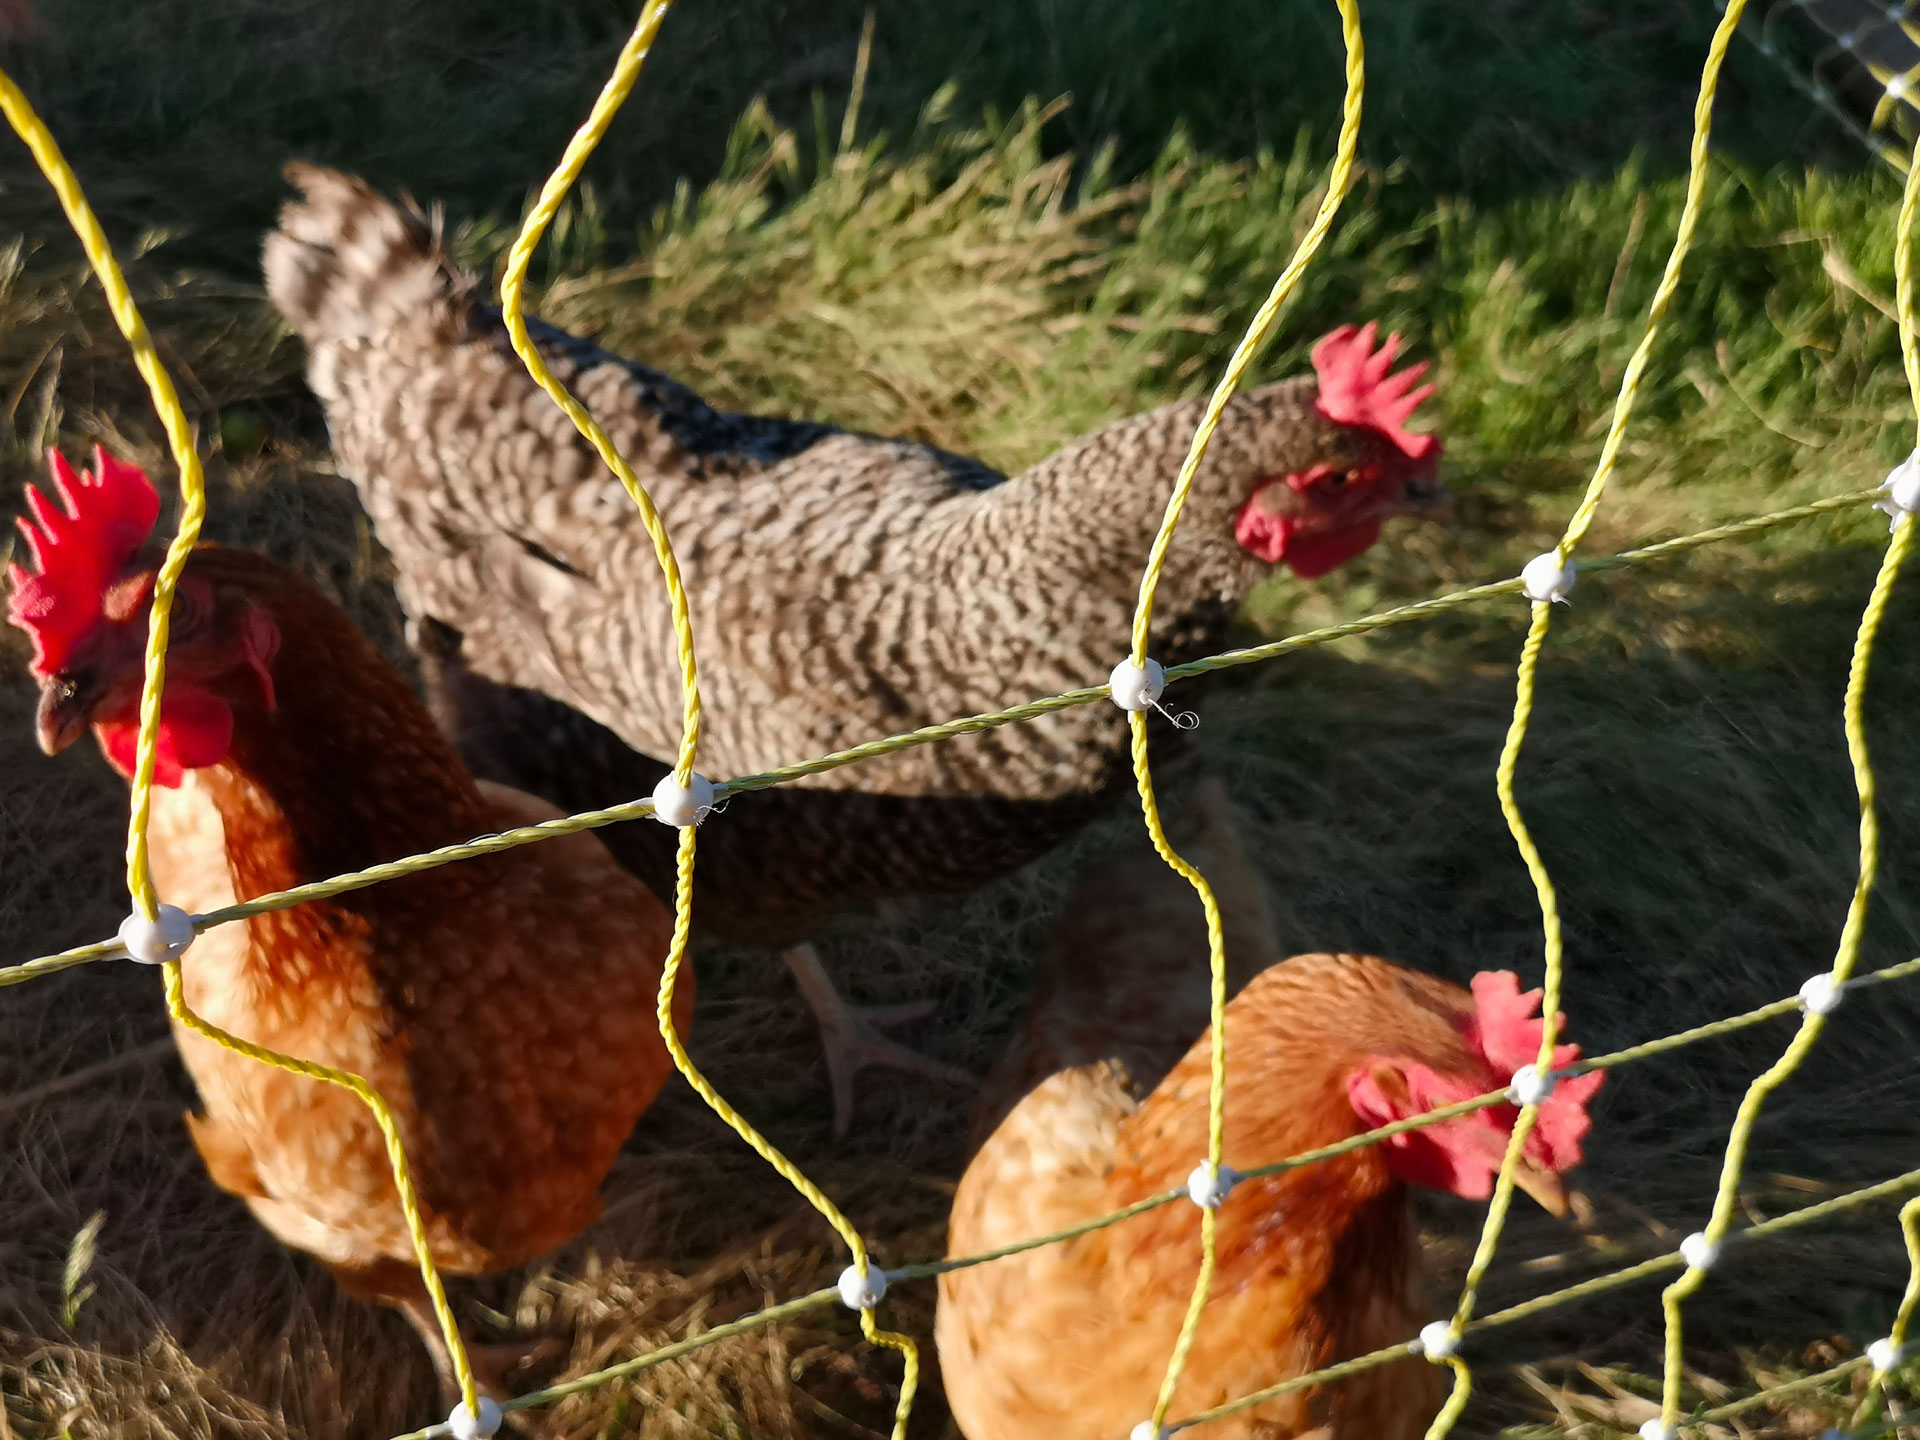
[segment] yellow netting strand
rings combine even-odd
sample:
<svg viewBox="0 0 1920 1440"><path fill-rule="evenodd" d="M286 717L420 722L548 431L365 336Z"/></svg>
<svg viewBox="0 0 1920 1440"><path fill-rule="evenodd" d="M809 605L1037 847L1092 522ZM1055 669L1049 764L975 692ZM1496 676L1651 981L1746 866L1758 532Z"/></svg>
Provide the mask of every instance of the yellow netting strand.
<svg viewBox="0 0 1920 1440"><path fill-rule="evenodd" d="M1364 97L1364 48L1357 0L1337 0L1346 59L1342 118L1326 191L1311 225L1238 344L1197 425L1143 571L1131 634L1131 661L1137 668L1145 664L1157 586L1175 530L1220 417L1296 286L1318 252L1351 185ZM1204 906L1209 948L1211 1064L1207 1167L1216 1179L1222 1169L1227 1062L1224 1014L1226 995L1224 944L1217 901L1204 877L1173 850L1165 834L1151 778L1146 712L1137 710L1129 716L1132 759L1145 824L1157 854L1192 886ZM1191 1297L1155 1401L1150 1423L1163 1427L1209 1296L1216 1267L1216 1217L1213 1208L1203 1208L1201 1230L1202 1256Z"/></svg>
<svg viewBox="0 0 1920 1440"><path fill-rule="evenodd" d="M127 859L127 884L136 911L151 921L160 905L149 869L147 835L161 697L164 691L170 610L177 582L198 539L205 511L204 478L193 442L192 429L109 245L75 175L46 126L11 77L0 71L0 106L50 182L101 283L117 323L132 348L136 366L149 388L179 473L182 501L180 524L156 578L146 653L136 765L132 781ZM256 1046L201 1019L185 1002L178 960L164 966L167 1009L175 1022L223 1047L258 1062L346 1088L369 1106L384 1137L399 1199L425 1286L449 1350L464 1403L477 1413L478 1399L470 1364L431 1252L396 1120L382 1097L361 1077Z"/></svg>
<svg viewBox="0 0 1920 1440"><path fill-rule="evenodd" d="M1911 515L1897 513L1890 540L1877 573L1856 636L1843 703L1844 729L1860 810L1858 873L1830 974L1835 987L1847 984L1856 961L1880 863L1875 777L1865 730L1864 698L1876 643L1897 577L1912 547L1915 523ZM1751 1083L1731 1126L1712 1212L1703 1232L1710 1244L1719 1242L1731 1224L1751 1134L1767 1098L1794 1073L1816 1043L1825 1025L1825 1016L1809 1008L1797 1034L1778 1060ZM1916 444L1920 446L1920 334L1916 333L1913 257L1916 216L1920 214L1920 163L1908 168L1895 235L1896 304L1903 361L1916 418ZM1671 1428L1680 1411L1684 1348L1683 1305L1705 1283L1706 1270L1691 1267L1662 1294L1666 1331L1662 1419ZM1902 1214L1913 1268L1901 1309L1901 1327L1910 1319L1916 1287L1920 1289L1920 1249L1908 1217Z"/></svg>
<svg viewBox="0 0 1920 1440"><path fill-rule="evenodd" d="M593 415L553 374L531 339L524 317L524 286L530 261L550 223L632 89L672 0L649 0L586 121L578 129L528 215L511 250L501 285L502 313L514 351L536 383L568 417L619 480L639 510L667 588L679 663L683 703L683 729L673 776L684 787L693 775L701 728L701 708L689 601L670 538L649 492ZM849 1220L823 1192L725 1100L693 1063L672 1021L673 997L690 940L696 826L682 827L678 851L674 928L659 987L657 1010L658 1028L676 1067L702 1100L824 1217L848 1247L857 1271L866 1276L872 1263L864 1240ZM861 1310L862 1332L870 1342L902 1352L905 1372L895 1418L894 1440L902 1440L917 1386L919 1354L911 1338L878 1329L871 1308Z"/></svg>
<svg viewBox="0 0 1920 1440"><path fill-rule="evenodd" d="M1908 166L1895 240L1896 299L1904 367L1917 417L1916 445L1920 447L1920 349L1914 319L1912 259L1916 209L1920 204L1920 184L1913 178L1920 173L1920 141L1916 142L1914 161ZM1915 1308L1920 1304L1920 1198L1905 1204L1899 1217L1909 1262L1909 1277L1887 1338L1896 1357L1904 1351ZM1853 1422L1856 1429L1880 1404L1887 1375L1875 1368Z"/></svg>
<svg viewBox="0 0 1920 1440"><path fill-rule="evenodd" d="M386 1101L371 1084L357 1074L289 1056L241 1039L199 1017L185 1003L180 961L164 965L167 1009L180 1025L227 1049L258 1062L349 1090L370 1109L382 1134L399 1201L427 1293L452 1361L461 1398L471 1413L478 1413L478 1395L470 1360L430 1250L424 1216L418 1200L397 1121Z"/></svg>
<svg viewBox="0 0 1920 1440"><path fill-rule="evenodd" d="M126 854L128 888L135 910L148 921L155 918L159 902L150 875L146 834L173 596L182 570L199 536L205 510L204 481L192 429L111 248L75 174L48 128L13 79L0 69L0 107L53 188L103 290L116 323L132 349L135 366L148 387L179 474L182 503L179 525L153 586Z"/></svg>
<svg viewBox="0 0 1920 1440"><path fill-rule="evenodd" d="M571 139L556 169L546 182L511 249L501 283L502 314L513 349L533 379L574 424L626 490L639 510L668 590L683 690L683 730L674 774L681 785L689 783L701 730L701 710L689 607L676 556L654 502L626 460L585 406L553 374L531 340L524 317L524 286L530 261L558 209L629 95L672 0L649 0L589 115Z"/></svg>
<svg viewBox="0 0 1920 1440"><path fill-rule="evenodd" d="M1746 0L1729 0L1711 40L1696 101L1687 187L1674 241L1662 279L1651 302L1643 336L1625 369L1611 424L1592 479L1555 553L1562 562L1585 536L1613 470L1638 393L1638 389L1678 283L1703 206L1709 171L1712 111L1725 56L1746 6Z"/></svg>
<svg viewBox="0 0 1920 1440"><path fill-rule="evenodd" d="M1712 111L1722 65L1746 2L1730 0L1709 45L1696 102L1688 182L1675 237L1640 340L1625 369L1610 424L1593 476L1552 555L1561 567L1589 529L1615 465L1665 315L1678 286L1704 200L1708 176ZM1502 813L1535 887L1542 918L1543 952L1542 1038L1535 1063L1539 1073L1549 1074L1557 1041L1564 952L1556 890L1517 801L1514 779L1531 717L1540 656L1551 622L1552 602L1534 600L1528 633L1517 668L1514 714L1497 768L1496 786ZM1517 1171L1538 1115L1536 1105L1521 1108L1504 1155L1483 1229L1452 1319L1457 1332L1472 1318L1480 1287L1495 1255L1511 1203ZM1450 1397L1427 1431L1427 1440L1441 1440L1450 1434L1471 1393L1471 1371L1463 1361L1449 1359L1455 1380Z"/></svg>
<svg viewBox="0 0 1920 1440"><path fill-rule="evenodd" d="M1276 323L1279 313L1322 244L1351 185L1364 96L1364 51L1357 0L1337 0L1345 50L1345 94L1341 125L1326 192L1313 221L1236 348L1199 421L1143 572L1131 635L1131 658L1137 666L1146 660L1155 593L1168 548L1205 453L1226 406Z"/></svg>

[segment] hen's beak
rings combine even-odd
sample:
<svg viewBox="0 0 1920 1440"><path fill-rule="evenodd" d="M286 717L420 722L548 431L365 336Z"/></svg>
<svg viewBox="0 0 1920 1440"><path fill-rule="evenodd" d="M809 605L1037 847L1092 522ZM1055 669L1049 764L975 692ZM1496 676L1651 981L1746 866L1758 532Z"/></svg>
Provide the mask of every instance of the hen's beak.
<svg viewBox="0 0 1920 1440"><path fill-rule="evenodd" d="M49 756L57 755L80 738L88 728L94 706L99 697L94 686L82 677L60 674L43 681L36 714L36 734L40 749Z"/></svg>
<svg viewBox="0 0 1920 1440"><path fill-rule="evenodd" d="M1444 521L1452 517L1453 498L1447 486L1439 478L1437 472L1429 470L1406 481L1402 490L1402 508L1404 512L1430 519Z"/></svg>
<svg viewBox="0 0 1920 1440"><path fill-rule="evenodd" d="M1559 1174L1535 1165L1523 1158L1515 1172L1515 1185L1555 1218L1566 1218L1570 1209L1567 1192Z"/></svg>

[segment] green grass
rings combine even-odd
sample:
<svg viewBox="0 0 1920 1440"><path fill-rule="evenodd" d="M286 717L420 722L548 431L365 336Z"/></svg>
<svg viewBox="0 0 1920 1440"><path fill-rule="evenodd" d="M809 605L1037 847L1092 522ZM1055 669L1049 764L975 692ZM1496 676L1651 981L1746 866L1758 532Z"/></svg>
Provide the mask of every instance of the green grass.
<svg viewBox="0 0 1920 1440"><path fill-rule="evenodd" d="M555 244L542 309L735 405L921 436L1015 468L1112 417L1206 388L1318 201L1336 95L1331 7L1113 3L1098 27L1062 3L883 8L858 143L836 154L859 6L758 4L680 13ZM1677 220L1691 79L1712 13L1648 4L1374 6L1367 169L1257 373L1290 374L1332 324L1377 317L1434 360L1457 522L1403 530L1334 578L1263 586L1244 611L1244 638L1283 633L1511 572L1554 538L1588 475ZM213 536L262 545L318 574L397 653L396 613L376 543L325 456L323 428L250 266L285 157L316 155L447 201L475 261L495 264L514 215L583 109L629 17L614 4L300 3L121 6L78 0L46 7L55 38L8 60L52 119L120 236L161 231L131 271L209 451ZM1848 649L1886 526L1862 512L1582 583L1551 637L1519 789L1567 911L1569 1017L1582 1043L1608 1049L1776 998L1828 963L1852 881L1856 815L1838 717ZM352 1308L208 1189L177 1126L184 1082L158 1059L58 1092L37 1087L160 1033L146 977L101 966L0 995L0 1394L15 1435L380 1434L425 1415L426 1380L402 1328ZM1890 304L1894 177L1845 157L1757 57L1735 50L1709 205L1590 549L1604 551L1872 483L1913 441ZM1524 610L1509 601L1226 676L1204 698L1203 751L1239 783L1290 943L1380 950L1450 975L1538 961L1538 910L1492 797ZM647 1118L613 1184L610 1218L546 1272L482 1290L505 1313L573 1328L575 1372L818 1283L838 1267L821 1234L683 1093ZM810 1025L745 955L704 958L700 1059L900 1258L934 1250L968 1101L908 1085L875 1087L850 1151L829 1144ZM1779 1024L1623 1071L1606 1091L1586 1183L1596 1210L1585 1235L1523 1217L1490 1304L1668 1249L1705 1214L1720 1143L1743 1084L1785 1041ZM9 507L45 443L104 439L164 471L157 429L100 303L38 189L15 168L0 275L0 474ZM831 937L838 970L876 1000L942 997L929 1048L983 1071L1017 1012L1026 967L1071 877L1130 829L1125 818L982 896L846 920ZM1847 1007L1762 1127L1744 1199L1756 1215L1911 1168L1920 1002L1898 985ZM1695 1306L1699 1394L1815 1368L1883 1333L1906 1266L1885 1214L1729 1262ZM14 644L0 696L0 920L9 961L108 932L118 915L119 784L90 757L38 758ZM827 1434L881 1423L891 1370L830 1315L566 1409L559 1434ZM1471 1433L1604 1436L1636 1428L1659 1336L1646 1287L1547 1318L1499 1344ZM1869 965L1920 953L1920 770L1904 741L1920 692L1912 582L1897 595L1868 708L1881 776L1888 874L1865 943ZM1442 1286L1456 1281L1477 1215L1441 1205L1430 1216ZM62 1300L76 1235L102 1210L83 1307ZM1815 1434L1839 1409L1803 1404L1762 1419L1765 1435ZM901 1317L926 1335L925 1293Z"/></svg>

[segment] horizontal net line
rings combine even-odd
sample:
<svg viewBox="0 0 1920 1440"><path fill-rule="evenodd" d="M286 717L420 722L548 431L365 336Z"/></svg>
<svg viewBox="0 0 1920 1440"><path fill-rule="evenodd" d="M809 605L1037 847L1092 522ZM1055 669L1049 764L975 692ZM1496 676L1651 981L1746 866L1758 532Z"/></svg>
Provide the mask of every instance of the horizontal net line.
<svg viewBox="0 0 1920 1440"><path fill-rule="evenodd" d="M1802 1004L1796 995L1739 1014L1555 1069L1554 1075L1564 1078L1615 1068L1792 1014ZM1369 1147L1390 1138L1511 1101L1508 1089L1499 1089L1376 1128L1335 1143L1237 1173L1240 1180L1260 1179ZM1129 1206L1058 1231L971 1256L917 1264L887 1273L914 1279L969 1268L1093 1232L1188 1197L1185 1188L1180 1188L1138 1201ZM1851 990L1920 974L1920 956L1865 974L1848 983Z"/></svg>
<svg viewBox="0 0 1920 1440"><path fill-rule="evenodd" d="M531 1409L606 1385L718 1343L839 1302L837 1288L824 1288L770 1307L619 1364L506 1402L502 1410ZM1469 1335L1500 1328L1683 1266L1685 1262L1676 1250L1518 1303L1473 1320L1464 1329ZM1169 1429L1195 1428L1314 1385L1333 1383L1415 1354L1411 1339L1271 1386L1175 1422ZM1727 1244L1753 1242L1891 1198L1920 1185L1920 1168L1727 1234ZM925 1279L965 1265L986 1263L1138 1214L1183 1195L1159 1196L1077 1229L959 1261L930 1262L886 1270L889 1281ZM1789 1382L1693 1418L1687 1423L1705 1423L1761 1403L1775 1395L1845 1375L1864 1362L1856 1359L1823 1374ZM437 1440L451 1433L443 1423L398 1436L394 1440ZM1920 959L1875 975L1920 969Z"/></svg>
<svg viewBox="0 0 1920 1440"><path fill-rule="evenodd" d="M647 797L486 836L262 896L195 917L196 931L326 898L429 869L651 815L654 807ZM1101 684L880 739L811 760L730 780L716 788L722 797L753 792L928 743L1024 721L1107 698L1110 687ZM1464 589L1276 641L1170 667L1165 671L1169 681L1259 661L1434 616L1487 599L1520 592L1518 577ZM1583 570L1593 572L1630 567L1827 514L1855 508L1885 496L1878 486L1812 502L1580 563ZM0 989L124 953L117 938L79 946L0 969Z"/></svg>
<svg viewBox="0 0 1920 1440"><path fill-rule="evenodd" d="M1467 1335L1502 1327L1670 1270L1684 1268L1686 1262L1677 1250L1549 1293L1472 1320L1462 1328ZM1172 1429L1186 1429L1228 1417L1303 1388L1345 1378L1415 1354L1414 1341L1407 1341L1268 1387L1176 1422ZM1919 1169L1727 1234L1723 1242L1730 1245L1760 1240L1777 1233L1888 1199L1920 1185ZM1750 1403L1760 1403L1767 1391L1745 1398ZM1796 1388L1812 1379L1775 1389ZM1712 1415L1684 1422L1699 1423Z"/></svg>

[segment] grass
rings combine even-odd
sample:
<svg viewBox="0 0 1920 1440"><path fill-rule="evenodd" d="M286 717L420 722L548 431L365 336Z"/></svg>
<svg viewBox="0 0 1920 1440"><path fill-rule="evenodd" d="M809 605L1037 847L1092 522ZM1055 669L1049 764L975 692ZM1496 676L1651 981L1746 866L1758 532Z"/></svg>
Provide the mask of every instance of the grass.
<svg viewBox="0 0 1920 1440"><path fill-rule="evenodd" d="M1116 6L1102 28L1042 0L882 12L869 110L851 151L836 150L856 7L756 5L681 15L555 248L541 308L695 384L717 402L920 436L1014 468L1116 415L1204 389L1316 203L1331 105L1328 17L1297 6ZM1379 6L1367 172L1260 371L1289 374L1331 324L1377 316L1434 359L1457 523L1406 530L1331 579L1264 586L1244 610L1245 637L1278 634L1513 571L1553 538L1588 472L1678 215L1677 154L1708 15L1653 6ZM202 430L213 488L211 535L261 546L317 574L397 657L398 615L370 534L248 266L288 154L336 159L483 217L461 243L494 264L514 208L556 151L628 19L620 6L382 3L123 7L73 0L45 9L54 38L14 58L132 251L134 281ZM1847 651L1885 526L1854 513L1648 568L1587 577L1551 638L1520 795L1563 892L1574 1034L1609 1049L1780 997L1828 962L1853 878L1855 809L1838 720ZM0 996L0 1436L383 1436L433 1413L430 1378L403 1325L346 1303L206 1182L176 1117L187 1100L149 975L97 965ZM1710 207L1591 548L1599 552L1874 482L1913 442L1889 299L1895 182L1875 169L1805 165L1837 153L1764 66L1736 51ZM1291 944L1376 949L1451 975L1538 963L1538 915L1491 794L1523 612L1508 602L1232 674L1203 697L1205 758L1234 778ZM608 1217L543 1270L461 1289L468 1312L567 1331L572 1375L821 1284L840 1266L825 1231L681 1089L645 1118L610 1184ZM970 1099L916 1085L874 1085L850 1146L832 1146L811 1024L750 955L703 955L700 1063L899 1260L936 1253ZM1491 1306L1668 1249L1703 1217L1726 1127L1745 1081L1785 1043L1778 1023L1629 1068L1604 1092L1580 1232L1523 1216L1490 1285ZM97 297L34 187L8 172L9 248L0 253L0 480L12 498L46 443L104 440L164 472L157 430ZM928 1048L984 1072L1018 1013L1026 969L1074 876L1131 833L1125 815L979 896L848 917L829 938L830 963L873 1000L940 997ZM883 1430L896 1370L832 1310L744 1338L557 1409L554 1435L840 1435ZM1695 1393L1709 1400L1827 1364L1884 1332L1906 1272L1896 1226L1880 1213L1730 1257L1691 1311ZM1768 1109L1742 1198L1757 1217L1911 1168L1920 1002L1909 983L1843 1007L1810 1064ZM9 634L0 723L0 960L106 935L118 918L122 787L91 755L43 761L28 741L30 696ZM1638 1427L1659 1349L1654 1295L1646 1286L1554 1314L1484 1347L1489 1392L1463 1433L1609 1437ZM1901 744L1919 695L1912 582L1897 595L1869 704L1888 839L1865 962L1920 954L1920 767ZM1477 1213L1438 1202L1426 1210L1441 1291L1458 1282ZM1845 1407L1819 1395L1748 1418L1746 1435L1813 1436ZM926 1288L903 1290L896 1320L927 1337ZM1281 56L1303 56L1284 98L1270 81ZM919 1434L944 1423L934 1384Z"/></svg>

